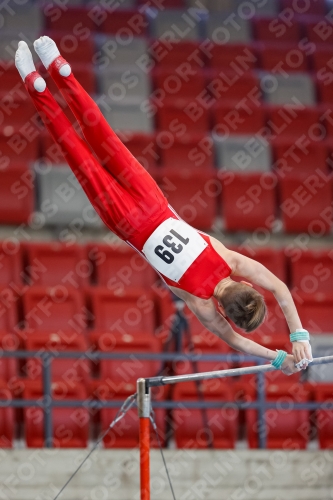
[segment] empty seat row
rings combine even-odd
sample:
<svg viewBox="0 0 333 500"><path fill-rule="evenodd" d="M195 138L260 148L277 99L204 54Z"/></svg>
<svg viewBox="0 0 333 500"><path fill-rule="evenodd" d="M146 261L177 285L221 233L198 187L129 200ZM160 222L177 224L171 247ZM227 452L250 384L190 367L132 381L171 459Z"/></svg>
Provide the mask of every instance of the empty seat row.
<svg viewBox="0 0 333 500"><path fill-rule="evenodd" d="M260 100L273 105L296 104L308 106L314 106L317 102L332 103L332 82L326 78L313 78L310 73L296 72L285 75L271 73L267 71L257 74L253 70L239 75L232 69L225 72L223 68L205 72L197 70L190 72L197 77L181 77L167 71L157 71L153 77L154 91L150 76L139 70L134 66L116 67L104 72L99 72L97 77L92 66L90 68L85 65L73 65L73 73L89 94L101 94L100 102L101 110L112 127L118 130L128 130L146 132L152 132L154 128L154 116L166 101L169 106L177 99L182 99L181 108L190 105L193 99L197 106L204 110L212 106L213 102L243 101L245 95L256 101ZM38 120L36 111L30 103L21 100L6 118L5 122L1 124L1 132L8 136L20 130L29 120L36 129L34 120ZM2 91L3 96L9 96L12 83L8 80ZM58 92L53 82L45 76L48 87L52 92ZM122 118L122 114L130 115L134 121L131 125L130 119ZM139 117L142 123L140 128ZM205 130L210 128L206 125Z"/></svg>
<svg viewBox="0 0 333 500"><path fill-rule="evenodd" d="M262 226L271 230L281 217L283 225L279 229L291 233L308 232L312 234L329 234L332 222L329 209L332 199L331 173L325 162L325 148L321 149L321 154L316 157L321 148L305 149L301 143L299 151L281 146L282 157L274 163L275 171L271 171L271 151L267 142L261 138L234 137L226 141L216 137L219 167L219 172L211 168L200 169L191 167L179 168L175 161L173 166L150 170L171 204L183 219L200 229L210 229L214 225L216 217L222 215L226 230L254 230ZM34 212L35 198L35 186L34 173L25 167L17 167L1 173L0 222L9 224L27 223L33 227L43 225L66 227L67 234L75 234L78 222L81 226L102 228L103 224L67 166L36 171L39 189L38 212ZM212 146L209 140L192 149L195 162L209 164L209 157ZM52 200L52 210L47 210L47 203ZM265 212L260 209L265 202Z"/></svg>
<svg viewBox="0 0 333 500"><path fill-rule="evenodd" d="M28 8L17 8L14 25L12 16L8 14L3 22L4 28L0 41L0 59L12 59L15 44L19 41L18 32L24 33L28 41L36 39L42 32L55 38L64 56L70 59L87 63L95 61L98 55L94 53L93 38L90 34L96 32L109 35L118 40L111 48L111 57L118 46L125 46L134 38L146 36L165 39L165 33L171 32L173 40L179 41L188 40L192 41L208 38L214 43L223 45L233 43L249 43L253 39L266 42L283 43L297 43L303 38L319 45L331 43L332 39L331 27L327 19L317 16L304 16L293 15L286 18L255 17L251 20L245 18L244 14L237 17L237 22L231 22L232 13L221 14L217 13L209 15L195 8L186 15L186 11L175 11L166 9L158 12L151 9L148 16L138 10L118 9L108 14L97 6L88 8L69 7L59 16L56 11L52 16L52 9L47 13L45 27L41 21L41 12L35 5ZM72 20L73 16L86 28L85 32L77 33L73 32ZM99 36L96 40L97 47L105 46L105 39ZM17 38L17 42L13 39L12 32Z"/></svg>
<svg viewBox="0 0 333 500"><path fill-rule="evenodd" d="M208 409L204 412L198 409L185 409L180 406L172 411L172 416L168 420L178 448L234 448L239 434L239 411L235 408ZM317 430L320 448L331 448L333 438L331 410L323 409L317 410L311 420L309 410L297 410L288 408L288 412L281 407L274 411L274 417L267 426L267 448L296 448L304 449ZM92 419L87 408L56 408L52 409L53 425L53 447L86 447ZM177 385L172 399L177 403L198 402L198 395L208 403L220 402L249 401L255 400L255 395L251 386L243 386L240 392L237 383L224 384L213 381L204 381L199 388L192 382ZM125 418L126 432L122 432L123 428L120 423L104 439L104 447L132 447L138 445L138 418L136 410L132 410ZM284 383L267 385L266 390L267 399L271 403L306 403L309 399L309 392L306 385ZM25 441L28 447L43 447L45 438L44 431L44 417L42 408L28 408L24 410L23 428ZM53 384L52 395L55 400L71 400L84 401L90 394L81 384L67 384L59 382ZM0 409L1 446L7 448L12 446L15 433L14 409L9 407ZM103 391L98 393L97 399L103 402L111 401L120 405L126 397L135 391L134 384L119 384L116 392L110 387L104 386ZM249 409L245 411L246 433L249 448L258 448L258 441L257 411ZM23 396L26 399L40 399L43 395L41 382L25 381ZM323 384L315 389L315 402L322 403L331 400L332 384ZM155 417L162 444L167 437L166 432L165 409L156 409ZM117 408L101 408L100 413L100 425L104 432L115 416ZM1 392L9 400L12 396L5 383L1 382ZM155 402L164 401L165 393L159 391L154 398ZM97 385L92 394L93 399L99 389ZM156 446L155 439L152 446Z"/></svg>
<svg viewBox="0 0 333 500"><path fill-rule="evenodd" d="M227 152L232 161L230 169L223 169L218 173L213 169L173 168L162 168L155 171L154 176L169 202L180 216L190 224L200 229L211 229L217 216L222 215L226 230L255 230L263 226L270 231L276 223L279 229L289 233L309 232L311 234L329 234L332 224L329 208L332 201L332 183L330 171L318 168L313 172L296 167L279 168L274 172L266 171L268 148L262 147L259 140L251 140L249 144L251 150L249 154L244 141L242 149L237 142L233 148L228 147ZM82 220L82 224L96 225L100 220L82 191L72 189L73 195L70 200L65 203L55 186L68 181L69 169L60 169L56 168L41 176L40 203L45 199L52 200L59 209L56 213L46 214L46 224L71 227L73 219ZM300 193L305 197L300 201ZM265 203L265 212L261 209ZM82 209L86 216L82 218ZM225 151L225 144L220 150ZM316 186L310 186L314 181ZM278 193L280 202L276 199ZM258 157L255 161L253 154Z"/></svg>
<svg viewBox="0 0 333 500"><path fill-rule="evenodd" d="M11 239L0 242L0 284L4 291L6 286L13 289L23 285L49 287L60 285L79 290L90 284L96 284L109 290L111 296L127 296L129 289L144 288L159 292L157 275L144 259L130 247L124 244L112 244L90 243L83 245L52 242L20 243ZM331 292L333 283L333 252L329 247L313 250L267 247L242 245L232 249L260 262L289 286L305 293ZM165 300L163 311L169 315L173 314L174 307L170 300Z"/></svg>
<svg viewBox="0 0 333 500"><path fill-rule="evenodd" d="M199 39L203 37L208 37L219 43L226 43L232 41L249 41L253 38L260 40L291 41L297 42L305 35L312 41L318 42L329 41L329 36L325 33L320 22L325 22L323 17L306 15L314 12L303 7L301 12L298 8L286 7L288 19L283 17L283 10L281 17L264 17L265 12L254 4L252 13L243 12L242 4L236 6L233 2L231 12L210 14L194 6L193 11L167 9L160 11L147 10L146 14L135 9L131 10L118 9L110 13L97 6L92 8L82 7L70 7L60 16L51 16L49 11L45 19L45 28L57 31L72 33L72 21L73 17L91 32L109 33L115 35L122 32L133 36L148 35L158 38L163 37L168 31L173 30L175 37L189 39ZM229 22L232 14L237 17L237 24Z"/></svg>
<svg viewBox="0 0 333 500"><path fill-rule="evenodd" d="M0 329L3 343L11 339L13 348L26 347L31 350L33 345L38 347L41 342L44 346L64 348L68 350L83 349L88 345L107 351L114 349L117 342L124 348L144 350L145 343L151 339L151 350L157 350L159 344L155 345L153 339L165 342L169 341L175 312L167 298L159 302L149 291L141 290L140 295L135 295L131 289L122 297L115 297L108 289L99 289L91 290L86 303L83 295L75 290L61 288L61 294L57 295L50 292L50 288L40 287L31 287L25 294L22 302L9 302L8 289L1 289L1 316ZM331 316L333 297L331 292L315 291L318 283L329 269L319 265L321 273L320 278L310 274L302 276L301 286L292 288L292 294L304 328L308 329L313 335L332 333ZM269 343L274 347L274 341L280 346L288 343L288 329L282 313L273 297L265 293L268 312L267 319L256 332L256 337L260 342ZM194 346L200 351L209 353L214 344L210 345L205 328L194 317L189 316L189 330L196 339ZM23 320L19 323L17 306L23 306L24 312ZM15 332L15 337L11 338L7 332ZM226 347L219 341L219 350Z"/></svg>
<svg viewBox="0 0 333 500"><path fill-rule="evenodd" d="M160 166L181 168L192 167L206 168L216 166L230 169L230 163L223 156L223 149L250 148L251 142L268 151L264 165L264 170L269 170L274 162L282 159L291 166L306 162L309 171L314 164L313 157L317 158L316 165L323 166L333 150L333 115L330 106L317 107L256 105L244 102L222 102L215 105L209 110L204 110L193 102L187 104L186 111L180 107L185 101L176 99L173 103L168 102L155 114L159 129L152 133L134 132L118 132L120 138L126 146L147 170L153 167ZM46 132L36 135L32 141L27 141L19 129L8 135L0 134L0 161L3 167L1 175L6 175L8 171L17 171L17 176L30 165L38 160L37 168L40 174L46 175L53 165L63 166L65 161L59 147ZM27 172L23 179L30 177ZM16 192L20 184L15 184ZM258 162L254 167L261 167ZM258 160L255 156L254 163Z"/></svg>
<svg viewBox="0 0 333 500"><path fill-rule="evenodd" d="M203 170L216 166L227 170L270 171L272 167L295 167L298 172L312 173L317 167L325 171L332 164L333 140L333 116L329 107L325 108L290 106L240 107L232 103L216 105L209 113L194 105L188 108L188 113L181 112L180 105L183 101L176 101L172 104L164 107L156 114L160 129L154 133L119 133L120 138L140 163L154 175L153 167L199 168ZM65 218L69 217L63 207L63 200L54 187L49 192L47 188L48 176L53 176L53 184L66 182L70 184L70 192L76 192L76 198L81 197L81 211L87 203L86 197L71 178L70 172L58 147L50 137L44 133L28 142L22 133L13 132L10 136L0 135L0 161L3 166L1 173L3 188L3 197L13 198L12 220L16 221L20 217L23 206L33 207L35 172L28 169L36 160L40 161L35 167L41 191L46 188L46 194L58 200L58 209ZM246 164L237 164L237 157L245 157L251 160ZM91 223L98 224L97 220L90 213ZM8 201L3 198L4 211ZM67 196L66 205L70 204L71 198ZM171 131L175 126L177 131L175 136ZM211 135L207 130L212 127Z"/></svg>

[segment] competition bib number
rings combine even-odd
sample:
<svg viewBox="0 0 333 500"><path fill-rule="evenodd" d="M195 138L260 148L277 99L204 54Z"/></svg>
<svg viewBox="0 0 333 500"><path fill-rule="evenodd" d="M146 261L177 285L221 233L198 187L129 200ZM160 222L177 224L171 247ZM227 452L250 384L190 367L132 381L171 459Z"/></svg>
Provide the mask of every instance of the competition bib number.
<svg viewBox="0 0 333 500"><path fill-rule="evenodd" d="M146 242L142 250L148 260L156 270L170 279L177 282L195 260L207 246L206 242L197 231L183 221L171 218L163 222L152 234Z"/></svg>
<svg viewBox="0 0 333 500"><path fill-rule="evenodd" d="M175 258L173 254L179 254L183 249L183 245L187 245L189 242L189 238L184 239L180 234L175 231L176 230L171 229L169 234L168 234L163 238L162 243L166 246L164 247L170 248L171 251L165 250L162 245L157 245L154 250L155 254L163 260L166 264L172 264ZM178 244L173 241L173 237L177 239L182 242L182 244Z"/></svg>

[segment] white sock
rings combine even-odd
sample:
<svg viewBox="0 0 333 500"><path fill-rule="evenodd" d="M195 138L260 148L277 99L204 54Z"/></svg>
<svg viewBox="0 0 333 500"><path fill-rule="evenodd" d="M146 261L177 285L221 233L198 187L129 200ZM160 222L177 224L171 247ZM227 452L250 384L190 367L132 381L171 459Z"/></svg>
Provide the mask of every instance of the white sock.
<svg viewBox="0 0 333 500"><path fill-rule="evenodd" d="M42 36L34 42L34 47L36 52L47 70L50 65L56 58L60 56L60 53L55 42L47 36ZM71 67L67 64L63 65L59 71L62 76L69 76L71 72Z"/></svg>
<svg viewBox="0 0 333 500"><path fill-rule="evenodd" d="M32 55L26 42L20 41L18 45L18 48L15 55L15 65L23 81L25 80L26 76L35 71L36 69L32 57Z"/></svg>
<svg viewBox="0 0 333 500"><path fill-rule="evenodd" d="M26 42L20 41L18 45L18 48L15 55L15 65L23 81L24 81L27 76L36 70L32 57L32 55ZM34 82L34 88L39 92L43 92L46 87L46 82L42 77L38 77Z"/></svg>

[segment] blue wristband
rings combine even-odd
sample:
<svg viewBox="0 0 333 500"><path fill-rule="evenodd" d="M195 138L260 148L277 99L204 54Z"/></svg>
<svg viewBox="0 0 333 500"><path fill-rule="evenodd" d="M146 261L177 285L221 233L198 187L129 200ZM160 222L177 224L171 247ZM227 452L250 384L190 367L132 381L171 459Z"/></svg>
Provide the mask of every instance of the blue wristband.
<svg viewBox="0 0 333 500"><path fill-rule="evenodd" d="M304 330L294 332L290 334L290 341L293 342L301 341L310 340L310 336L308 331L303 329Z"/></svg>
<svg viewBox="0 0 333 500"><path fill-rule="evenodd" d="M287 356L287 352L282 350L277 350L277 354L278 353L276 357L271 363L276 369L280 369Z"/></svg>

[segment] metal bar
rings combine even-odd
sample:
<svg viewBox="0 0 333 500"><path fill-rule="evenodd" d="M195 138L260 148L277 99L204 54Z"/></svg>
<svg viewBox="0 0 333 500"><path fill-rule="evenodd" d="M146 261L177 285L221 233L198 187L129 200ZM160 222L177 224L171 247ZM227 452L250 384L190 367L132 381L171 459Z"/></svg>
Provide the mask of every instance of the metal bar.
<svg viewBox="0 0 333 500"><path fill-rule="evenodd" d="M137 381L137 402L139 421L139 437L140 459L140 500L150 500L150 424L151 402L150 388L146 384L145 379L142 378Z"/></svg>
<svg viewBox="0 0 333 500"><path fill-rule="evenodd" d="M44 402L43 406L44 412L44 446L47 448L53 448L53 434L52 411L52 372L51 374L52 366L52 358L44 354L42 358L43 368L43 382Z"/></svg>
<svg viewBox="0 0 333 500"><path fill-rule="evenodd" d="M216 371L199 373L200 374L192 374L164 377L154 377L145 379L149 387L167 385L182 382L213 379L218 378L223 378L251 374L264 373L276 370L270 363L265 365L248 367ZM333 363L333 356L316 358L311 362L311 366L320 364Z"/></svg>

